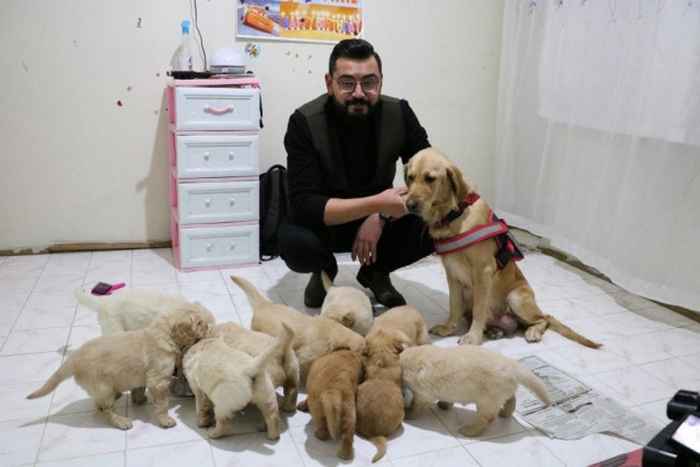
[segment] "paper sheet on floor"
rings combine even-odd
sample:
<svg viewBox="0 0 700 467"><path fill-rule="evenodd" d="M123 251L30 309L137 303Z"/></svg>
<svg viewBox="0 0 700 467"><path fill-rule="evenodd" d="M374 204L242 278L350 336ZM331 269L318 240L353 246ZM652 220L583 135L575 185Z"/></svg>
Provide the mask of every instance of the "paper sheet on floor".
<svg viewBox="0 0 700 467"><path fill-rule="evenodd" d="M637 416L628 409L610 398L600 394L582 382L535 356L520 358L520 363L530 369L544 381L553 404L547 407L529 391L521 387L518 389L516 411L523 420L539 429L552 438L571 440L579 439L594 433L610 433L644 445L663 428L655 422L649 422Z"/></svg>

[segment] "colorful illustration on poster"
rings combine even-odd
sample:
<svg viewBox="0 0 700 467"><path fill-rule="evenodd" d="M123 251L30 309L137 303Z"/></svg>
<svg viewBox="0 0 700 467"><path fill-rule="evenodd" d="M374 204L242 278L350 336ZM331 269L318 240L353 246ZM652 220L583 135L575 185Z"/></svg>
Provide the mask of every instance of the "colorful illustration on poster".
<svg viewBox="0 0 700 467"><path fill-rule="evenodd" d="M237 38L289 40L293 41L334 42L344 39L361 36L363 25L362 0L237 0Z"/></svg>

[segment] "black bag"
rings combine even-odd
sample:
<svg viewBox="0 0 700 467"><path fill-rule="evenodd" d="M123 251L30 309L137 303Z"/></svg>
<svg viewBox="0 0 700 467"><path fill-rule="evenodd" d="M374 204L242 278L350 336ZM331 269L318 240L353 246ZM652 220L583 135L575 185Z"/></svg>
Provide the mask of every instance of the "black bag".
<svg viewBox="0 0 700 467"><path fill-rule="evenodd" d="M290 210L286 174L286 168L281 165L273 165L264 173L260 175L260 257L261 261L268 261L280 255L277 235L280 226L286 219Z"/></svg>

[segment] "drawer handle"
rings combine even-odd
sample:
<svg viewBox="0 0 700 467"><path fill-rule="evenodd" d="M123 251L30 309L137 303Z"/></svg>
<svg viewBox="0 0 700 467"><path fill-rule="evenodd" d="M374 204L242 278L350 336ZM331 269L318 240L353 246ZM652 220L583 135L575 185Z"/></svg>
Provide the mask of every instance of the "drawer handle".
<svg viewBox="0 0 700 467"><path fill-rule="evenodd" d="M214 115L223 115L228 113L233 112L234 108L233 106L229 106L220 108L210 107L212 106L207 106L204 108L204 112Z"/></svg>
<svg viewBox="0 0 700 467"><path fill-rule="evenodd" d="M205 205L206 207L210 207L211 203L211 199L205 199Z"/></svg>
<svg viewBox="0 0 700 467"><path fill-rule="evenodd" d="M207 153L204 153L203 158L205 161L209 161L210 157L210 153L209 152L205 152Z"/></svg>
<svg viewBox="0 0 700 467"><path fill-rule="evenodd" d="M233 152L230 152L228 156L228 158L230 161L234 160L234 156L235 157Z"/></svg>
<svg viewBox="0 0 700 467"><path fill-rule="evenodd" d="M235 251L236 246L235 244L231 244L229 247L229 250L233 251L234 249Z"/></svg>
<svg viewBox="0 0 700 467"><path fill-rule="evenodd" d="M233 198L229 200L229 204L231 207L235 206L235 198L234 200Z"/></svg>
<svg viewBox="0 0 700 467"><path fill-rule="evenodd" d="M213 248L213 244L210 243L206 245L206 250L207 252L211 252Z"/></svg>

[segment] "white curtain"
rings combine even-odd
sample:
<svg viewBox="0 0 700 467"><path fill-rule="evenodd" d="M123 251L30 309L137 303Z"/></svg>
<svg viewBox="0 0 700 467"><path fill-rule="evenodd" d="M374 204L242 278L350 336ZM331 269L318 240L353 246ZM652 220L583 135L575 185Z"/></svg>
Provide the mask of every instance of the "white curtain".
<svg viewBox="0 0 700 467"><path fill-rule="evenodd" d="M646 297L700 311L700 0L505 0L498 106L494 207L510 223L551 239L552 244L594 267L625 288Z"/></svg>

